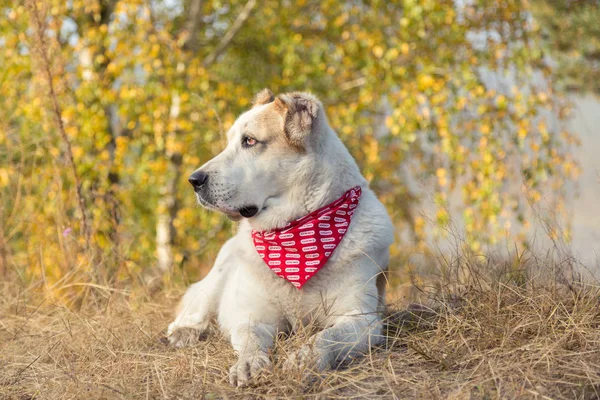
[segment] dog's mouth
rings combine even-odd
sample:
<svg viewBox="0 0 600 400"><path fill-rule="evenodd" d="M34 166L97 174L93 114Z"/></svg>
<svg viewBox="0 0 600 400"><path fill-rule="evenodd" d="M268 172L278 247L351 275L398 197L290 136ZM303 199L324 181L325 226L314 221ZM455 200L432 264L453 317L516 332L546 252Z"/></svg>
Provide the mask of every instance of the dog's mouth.
<svg viewBox="0 0 600 400"><path fill-rule="evenodd" d="M245 218L249 218L253 217L258 214L259 210L259 208L253 205L249 205L242 208L238 210L239 214L243 217Z"/></svg>
<svg viewBox="0 0 600 400"><path fill-rule="evenodd" d="M266 207L262 208L262 209L255 205L248 205L238 209L233 210L224 208L218 207L207 200L203 197L200 193L196 192L196 197L199 203L206 208L217 211L223 213L230 219L234 221L238 221L242 218L251 218L257 215L262 210L266 209Z"/></svg>
<svg viewBox="0 0 600 400"><path fill-rule="evenodd" d="M257 215L261 211L265 209L259 210L259 208L255 206L246 206L234 212L219 210L225 214L229 219L236 222L244 218L251 218Z"/></svg>

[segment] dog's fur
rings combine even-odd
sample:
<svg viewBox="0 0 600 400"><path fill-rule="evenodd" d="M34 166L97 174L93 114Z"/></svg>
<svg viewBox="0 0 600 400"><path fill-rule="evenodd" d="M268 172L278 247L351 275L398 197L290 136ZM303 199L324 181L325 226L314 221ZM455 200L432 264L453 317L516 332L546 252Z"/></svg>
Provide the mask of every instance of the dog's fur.
<svg viewBox="0 0 600 400"><path fill-rule="evenodd" d="M211 271L203 280L191 286L183 297L176 317L168 329L170 343L179 347L186 343L181 333L192 328L200 333L208 328L211 319L216 318L223 333L229 337L239 359L230 370L230 382L241 387L270 364L268 353L278 332L294 332L301 324L314 323L319 330L304 347L286 361L286 368L305 367L310 361L319 371L334 366L348 358L364 352L381 341L381 316L384 306L385 277L393 235L393 226L384 207L369 188L354 160L328 123L321 103L312 95L305 93L289 93L275 97L267 88L255 97L253 108L240 116L228 132L228 145L225 150L198 170L209 175L207 182L195 191L199 202L204 206L224 213L234 220L241 220L237 234L223 245ZM283 227L290 222L330 203L354 186L361 186L363 193L347 233L326 265L300 291L271 271L255 251L251 235L251 229L262 231ZM243 219L240 210L252 205L259 213ZM257 143L248 149L241 145L244 135L256 139Z"/></svg>

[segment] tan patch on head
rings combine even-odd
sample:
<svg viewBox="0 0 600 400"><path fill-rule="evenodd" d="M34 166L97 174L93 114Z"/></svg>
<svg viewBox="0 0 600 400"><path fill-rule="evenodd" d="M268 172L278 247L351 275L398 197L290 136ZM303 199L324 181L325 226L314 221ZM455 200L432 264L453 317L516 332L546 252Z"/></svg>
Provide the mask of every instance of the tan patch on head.
<svg viewBox="0 0 600 400"><path fill-rule="evenodd" d="M262 110L250 121L246 127L250 133L260 141L267 141L281 150L290 150L296 152L305 152L304 146L291 140L285 129L287 109L277 98L273 103L269 105Z"/></svg>
<svg viewBox="0 0 600 400"><path fill-rule="evenodd" d="M255 110L251 119L247 120L242 128L242 132L254 137L260 141L270 141L274 139L296 152L305 152L312 133L316 125L322 105L316 97L308 93L296 92L281 94L275 98L269 89L264 89L255 96L253 103L253 110L261 105L267 105L263 108Z"/></svg>

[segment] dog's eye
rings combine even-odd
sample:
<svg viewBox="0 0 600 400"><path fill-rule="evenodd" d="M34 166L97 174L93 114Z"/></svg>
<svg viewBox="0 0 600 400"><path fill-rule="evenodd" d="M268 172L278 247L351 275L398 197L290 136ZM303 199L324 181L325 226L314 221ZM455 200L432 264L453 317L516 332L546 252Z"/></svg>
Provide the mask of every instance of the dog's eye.
<svg viewBox="0 0 600 400"><path fill-rule="evenodd" d="M242 139L242 146L246 148L252 147L256 145L258 142L257 140L253 138L248 136L244 136Z"/></svg>

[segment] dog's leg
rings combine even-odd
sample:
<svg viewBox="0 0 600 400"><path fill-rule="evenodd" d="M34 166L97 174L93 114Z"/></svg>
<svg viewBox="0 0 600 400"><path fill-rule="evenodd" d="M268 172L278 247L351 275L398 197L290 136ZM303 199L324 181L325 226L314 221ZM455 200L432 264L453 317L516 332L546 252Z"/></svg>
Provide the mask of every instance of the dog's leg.
<svg viewBox="0 0 600 400"><path fill-rule="evenodd" d="M354 262L355 272L349 280L344 280L344 276L340 275L336 286L330 285L331 290L338 290L328 297L330 305L324 303L316 306L315 312L320 322L325 328L311 337L308 343L304 345L285 362L284 368L290 370L303 370L307 367L313 367L318 371L336 367L343 362L368 352L371 347L379 344L383 341L382 330L382 318L385 307L385 279L384 272L388 269L380 266L388 264L388 252L382 251L374 257L365 257ZM324 318L318 317L321 313Z"/></svg>
<svg viewBox="0 0 600 400"><path fill-rule="evenodd" d="M204 279L190 286L183 297L179 305L176 318L168 327L168 339L170 344L176 347L183 347L194 342L209 326L211 320L216 314L218 309L222 291L228 276L232 273L232 269L236 267L235 259L233 251L233 239L229 239L221 249L212 269Z"/></svg>
<svg viewBox="0 0 600 400"><path fill-rule="evenodd" d="M231 384L235 386L244 386L251 379L259 375L261 371L270 367L269 350L273 347L277 331L287 331L289 327L280 307L278 299L290 297L290 287L275 287L270 290L265 280L272 282L280 278L272 276L270 272L240 260L239 264L225 286L218 317L219 326L225 335L229 337L238 359L229 371L229 379Z"/></svg>
<svg viewBox="0 0 600 400"><path fill-rule="evenodd" d="M229 377L230 383L234 386L245 386L250 379L256 377L263 370L270 367L271 363L268 353L269 349L273 346L276 332L276 327L265 324L245 324L233 330L231 336L232 345L238 354L238 361L230 368Z"/></svg>
<svg viewBox="0 0 600 400"><path fill-rule="evenodd" d="M291 355L284 365L285 370L302 370L307 367L314 366L317 371L322 371L331 367L335 367L344 361L365 353L373 346L378 345L383 339L381 334L382 326L381 316L377 313L365 314L359 310L336 318L333 325L316 334L310 338L309 343L302 346L299 351Z"/></svg>

